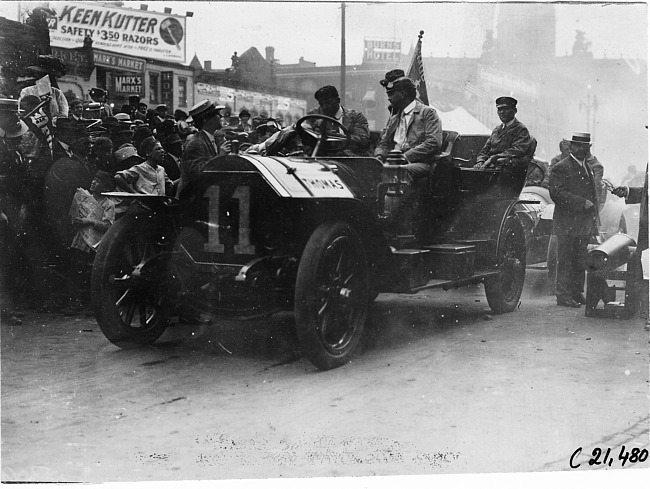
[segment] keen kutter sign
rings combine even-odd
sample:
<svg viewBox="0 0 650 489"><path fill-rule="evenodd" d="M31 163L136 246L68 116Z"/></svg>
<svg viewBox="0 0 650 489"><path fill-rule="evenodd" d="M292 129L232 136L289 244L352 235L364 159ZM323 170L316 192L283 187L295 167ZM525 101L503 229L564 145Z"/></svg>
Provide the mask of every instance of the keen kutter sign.
<svg viewBox="0 0 650 489"><path fill-rule="evenodd" d="M91 36L94 48L151 59L157 59L184 63L186 50L185 17L142 10L120 8L107 4L68 1L52 3L56 9L56 16L49 21L51 45L64 48L82 47L85 36Z"/></svg>

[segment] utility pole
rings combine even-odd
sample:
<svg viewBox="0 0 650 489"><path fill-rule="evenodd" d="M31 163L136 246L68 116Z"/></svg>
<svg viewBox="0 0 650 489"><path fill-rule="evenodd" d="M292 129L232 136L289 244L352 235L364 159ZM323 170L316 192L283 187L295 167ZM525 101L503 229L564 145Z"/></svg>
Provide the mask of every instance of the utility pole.
<svg viewBox="0 0 650 489"><path fill-rule="evenodd" d="M340 78L340 92L342 101L342 105L346 106L346 89L345 85L346 71L346 64L345 41L345 2L341 2L341 55Z"/></svg>
<svg viewBox="0 0 650 489"><path fill-rule="evenodd" d="M591 96L591 86L590 83L587 87L587 97L586 102L579 102L579 108L580 110L584 109L586 113L587 126L587 130L591 133L592 140L595 139L596 121L596 115L598 108L598 103L596 95Z"/></svg>

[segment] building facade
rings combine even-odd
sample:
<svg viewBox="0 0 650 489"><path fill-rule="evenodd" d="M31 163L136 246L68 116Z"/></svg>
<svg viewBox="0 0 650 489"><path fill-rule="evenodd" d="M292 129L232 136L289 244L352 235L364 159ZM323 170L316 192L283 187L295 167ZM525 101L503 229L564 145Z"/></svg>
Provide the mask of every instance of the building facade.
<svg viewBox="0 0 650 489"><path fill-rule="evenodd" d="M145 81L143 89L143 101L149 105L149 107L154 107L159 104L165 104L168 108L168 113L173 113L174 110L179 109L187 113L195 103L194 90L194 69L187 66L180 65L175 63L167 63L155 60L147 60L145 70Z"/></svg>
<svg viewBox="0 0 650 489"><path fill-rule="evenodd" d="M492 128L499 124L494 101L499 96L508 95L519 99L517 118L526 125L538 142L537 157L549 160L558 152L559 141L577 131L591 132L594 152L605 165L606 171L615 176L634 162L640 167L648 160L647 110L648 102L647 60L641 59L607 58L595 59L589 51L589 44L577 30L574 50L565 56L556 56L556 27L555 6L551 4L537 4L526 6L506 4L485 5L479 9L481 18L473 23L483 27L485 35L482 53L478 58L424 57L423 62L429 102L440 111L449 111L461 106L487 127ZM343 106L364 112L372 129L381 131L388 119L388 101L379 81L388 70L396 68L407 70L413 53L381 63L373 63L365 45L363 64L346 67L346 93L341 95ZM329 84L340 87L340 66L320 67L302 60L297 64L277 65L275 69L277 86L306 93L309 109L317 104L312 95L319 87Z"/></svg>
<svg viewBox="0 0 650 489"><path fill-rule="evenodd" d="M245 109L249 111L252 117L263 115L281 120L284 125L289 125L308 113L308 104L304 91L291 87L280 87L277 81L277 63L274 57L274 47L266 47L264 58L255 47L251 47L238 56L236 52L232 56L232 65L224 69L213 69L210 61L205 61L204 66L195 56L190 65L195 69L194 98L196 102L207 99L216 104L225 106L224 114L238 115L241 110Z"/></svg>

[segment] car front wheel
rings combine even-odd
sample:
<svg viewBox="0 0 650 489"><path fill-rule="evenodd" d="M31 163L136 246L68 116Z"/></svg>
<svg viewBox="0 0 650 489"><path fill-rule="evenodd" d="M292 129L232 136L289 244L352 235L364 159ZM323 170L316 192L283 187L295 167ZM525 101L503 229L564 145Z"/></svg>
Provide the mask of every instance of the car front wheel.
<svg viewBox="0 0 650 489"><path fill-rule="evenodd" d="M168 324L166 312L170 308L167 300L170 284L166 282L168 263L163 252L168 246L166 242L167 237L158 224L150 215L127 215L115 223L103 238L94 261L91 283L93 306L98 325L108 340L122 348L131 348L151 344L162 335Z"/></svg>
<svg viewBox="0 0 650 489"><path fill-rule="evenodd" d="M303 355L313 363L318 369L327 370L341 366L349 362L359 342L365 323L369 299L369 284L367 259L361 240L351 225L341 222L321 224L311 235L304 250L298 267L295 296L295 315L297 331Z"/></svg>

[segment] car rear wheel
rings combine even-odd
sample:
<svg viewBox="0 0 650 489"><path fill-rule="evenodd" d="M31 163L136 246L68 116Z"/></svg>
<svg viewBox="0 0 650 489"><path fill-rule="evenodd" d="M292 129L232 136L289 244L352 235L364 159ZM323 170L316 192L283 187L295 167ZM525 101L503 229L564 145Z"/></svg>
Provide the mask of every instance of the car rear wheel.
<svg viewBox="0 0 650 489"><path fill-rule="evenodd" d="M103 238L94 261L91 283L93 308L100 328L108 340L122 348L132 348L150 344L156 341L166 329L168 322L166 312L166 289L165 282L167 262L161 253L166 246L164 234L151 217L146 215L131 215L127 214L115 223Z"/></svg>
<svg viewBox="0 0 650 489"><path fill-rule="evenodd" d="M321 224L313 233L307 243L298 267L295 296L295 314L297 331L303 355L319 369L328 370L348 363L358 344L363 331L368 306L369 292L368 266L365 252L360 238L350 225L341 222Z"/></svg>
<svg viewBox="0 0 650 489"><path fill-rule="evenodd" d="M497 313L511 312L517 307L524 285L526 265L526 249L524 232L518 219L513 216L507 219L501 236L498 253L498 275L487 278L485 282L485 290L488 303L493 311Z"/></svg>

